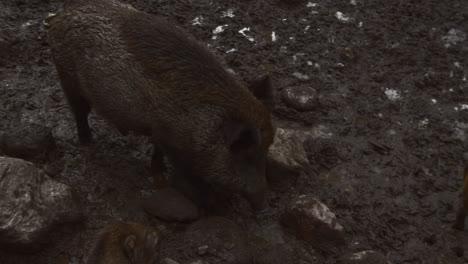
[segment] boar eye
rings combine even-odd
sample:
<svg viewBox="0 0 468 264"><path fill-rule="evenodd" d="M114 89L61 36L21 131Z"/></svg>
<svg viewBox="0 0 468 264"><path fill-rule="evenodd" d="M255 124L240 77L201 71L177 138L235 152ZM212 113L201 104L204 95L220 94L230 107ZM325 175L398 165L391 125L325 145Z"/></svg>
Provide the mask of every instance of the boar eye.
<svg viewBox="0 0 468 264"><path fill-rule="evenodd" d="M258 143L259 139L259 137L257 131L249 129L247 129L239 132L232 142L231 145L231 150L236 151L248 148Z"/></svg>

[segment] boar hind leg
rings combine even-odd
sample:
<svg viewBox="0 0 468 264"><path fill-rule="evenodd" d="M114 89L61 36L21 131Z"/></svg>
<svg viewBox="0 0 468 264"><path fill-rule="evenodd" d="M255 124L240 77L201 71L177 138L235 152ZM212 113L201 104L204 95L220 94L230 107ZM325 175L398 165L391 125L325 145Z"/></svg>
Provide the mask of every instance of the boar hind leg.
<svg viewBox="0 0 468 264"><path fill-rule="evenodd" d="M91 143L92 139L91 131L89 125L88 120L88 116L91 110L91 106L79 93L80 89L78 80L69 74L58 71L62 87L65 95L70 106L75 119L78 133L79 140L81 144L87 144Z"/></svg>

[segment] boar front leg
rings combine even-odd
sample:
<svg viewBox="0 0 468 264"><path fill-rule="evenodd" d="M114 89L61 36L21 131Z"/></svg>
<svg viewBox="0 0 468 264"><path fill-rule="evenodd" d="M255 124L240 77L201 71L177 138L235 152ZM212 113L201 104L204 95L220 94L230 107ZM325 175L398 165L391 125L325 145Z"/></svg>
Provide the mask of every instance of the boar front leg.
<svg viewBox="0 0 468 264"><path fill-rule="evenodd" d="M92 142L92 136L88 121L88 116L91 110L91 106L79 93L80 89L78 80L70 74L57 69L58 73L64 93L70 106L75 119L79 138L80 144L88 144Z"/></svg>

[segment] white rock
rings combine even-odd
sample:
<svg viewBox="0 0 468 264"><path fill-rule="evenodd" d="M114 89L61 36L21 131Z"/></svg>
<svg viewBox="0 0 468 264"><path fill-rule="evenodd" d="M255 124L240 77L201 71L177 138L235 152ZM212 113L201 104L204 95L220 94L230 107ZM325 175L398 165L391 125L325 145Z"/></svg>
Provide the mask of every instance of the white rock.
<svg viewBox="0 0 468 264"><path fill-rule="evenodd" d="M286 103L297 110L301 110L305 111L310 110L314 108L316 104L316 90L311 87L305 86L298 86L294 87L289 87L283 90L281 94Z"/></svg>
<svg viewBox="0 0 468 264"><path fill-rule="evenodd" d="M467 34L464 32L460 30L452 28L453 29L450 29L448 33L441 38L443 43L444 43L444 47L448 48L451 46L463 41L467 38Z"/></svg>
<svg viewBox="0 0 468 264"><path fill-rule="evenodd" d="M307 154L304 149L303 144L307 137L305 134L299 131L289 129L277 128L276 133L273 144L270 147L268 155L269 159L280 165L282 167L292 169L299 169L308 164Z"/></svg>
<svg viewBox="0 0 468 264"><path fill-rule="evenodd" d="M329 208L316 198L308 195L301 195L290 202L286 208L282 216L282 223L287 227L293 230L297 237L310 242L315 245L332 244L340 244L344 242L344 236L343 227L338 223L335 215Z"/></svg>
<svg viewBox="0 0 468 264"><path fill-rule="evenodd" d="M29 162L19 159L4 157L0 157L0 235L1 233L0 242L19 250L38 250L41 244L47 242L49 232L53 228L62 223L80 220L82 215L76 202L73 197L70 187L66 185L53 180L33 164Z"/></svg>

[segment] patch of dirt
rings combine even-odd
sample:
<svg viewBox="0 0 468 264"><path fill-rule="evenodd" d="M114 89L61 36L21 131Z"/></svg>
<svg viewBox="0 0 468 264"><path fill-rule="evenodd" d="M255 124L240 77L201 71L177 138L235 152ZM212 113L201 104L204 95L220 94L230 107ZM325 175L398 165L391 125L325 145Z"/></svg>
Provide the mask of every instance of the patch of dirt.
<svg viewBox="0 0 468 264"><path fill-rule="evenodd" d="M461 232L450 229L455 217L453 202L462 181L462 153L467 149L465 145L468 120L468 2L463 0L351 1L302 1L292 6L276 0L174 1L127 0L137 8L166 17L204 42L244 81L270 71L278 95L274 112L275 119L282 125L322 131L306 144L312 167L301 174L294 186L286 192L273 191L272 196L281 206L298 193L315 195L332 210L345 230L348 246L337 250L317 250L291 236L286 236L286 247L294 256L290 263L334 263L344 254L370 249L384 252L393 263L466 263L468 259L467 231ZM74 121L63 96L52 61L42 20L50 12L56 12L63 3L56 0L12 0L0 3L0 129L5 129L13 122L22 121L43 124L52 128L64 169L55 179L76 188L89 215L86 225L51 233L52 244L39 253L28 255L1 252L0 263L82 263L91 236L111 219L134 221L162 227L168 236L178 225L158 223L137 206L138 200L149 195L153 187L150 170L150 146L145 138L133 136L124 137L97 116L92 115L91 124L96 140L94 145L83 147L78 144ZM286 106L278 94L287 87L309 85L317 91L317 108L301 112ZM277 222L281 209L280 205L270 216L260 220L241 210L232 210L230 217L246 229ZM222 24L224 31L216 34L212 31ZM40 164L46 160L35 160Z"/></svg>

